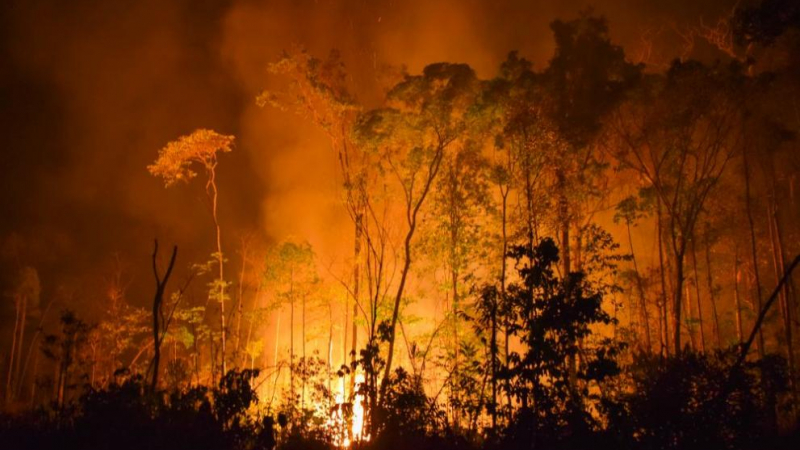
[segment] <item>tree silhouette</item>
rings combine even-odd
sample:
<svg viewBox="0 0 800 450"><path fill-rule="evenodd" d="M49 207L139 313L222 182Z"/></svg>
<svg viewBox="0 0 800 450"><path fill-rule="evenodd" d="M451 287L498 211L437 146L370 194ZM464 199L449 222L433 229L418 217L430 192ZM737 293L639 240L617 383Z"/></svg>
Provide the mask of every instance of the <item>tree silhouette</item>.
<svg viewBox="0 0 800 450"><path fill-rule="evenodd" d="M617 112L612 126L620 139L616 156L623 166L634 170L654 189L660 206L664 207L667 220L666 229L673 258L673 345L676 355L681 351L681 314L683 294L685 257L700 214L707 199L722 175L736 148L738 136L735 126L741 111L736 97L730 95L742 79L735 69L727 71L706 67L696 62L681 63L676 61L663 81L653 76L643 85L637 103L629 102Z"/></svg>

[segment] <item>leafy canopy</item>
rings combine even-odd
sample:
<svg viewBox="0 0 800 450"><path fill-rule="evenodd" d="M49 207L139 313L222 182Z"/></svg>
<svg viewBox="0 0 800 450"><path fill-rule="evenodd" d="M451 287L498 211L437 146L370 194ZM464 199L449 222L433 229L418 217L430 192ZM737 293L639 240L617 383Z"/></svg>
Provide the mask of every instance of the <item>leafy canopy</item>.
<svg viewBox="0 0 800 450"><path fill-rule="evenodd" d="M232 150L234 136L220 134L212 130L204 129L199 129L187 136L183 136L176 140L168 143L165 147L160 150L158 158L154 164L148 166L148 170L152 175L162 177L165 182L165 186L168 187L179 181L187 182L198 174L190 168L193 163L199 163L209 172L216 167L218 152L228 153Z"/></svg>

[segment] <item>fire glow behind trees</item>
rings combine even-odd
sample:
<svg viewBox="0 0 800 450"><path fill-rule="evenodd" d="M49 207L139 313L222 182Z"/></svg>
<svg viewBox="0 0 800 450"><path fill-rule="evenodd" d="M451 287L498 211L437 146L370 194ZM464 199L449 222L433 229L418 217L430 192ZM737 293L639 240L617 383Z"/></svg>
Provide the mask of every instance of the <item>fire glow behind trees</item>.
<svg viewBox="0 0 800 450"><path fill-rule="evenodd" d="M48 1L10 7L1 47L12 63L0 78L9 95L2 110L9 151L0 202L9 212L0 229L0 373L2 377L0 437L45 447L74 432L67 445L93 449L108 429L141 429L161 447L270 448L277 446L376 447L581 448L590 444L642 448L758 448L798 434L798 263L800 230L796 194L800 160L800 7L788 0L639 7L609 1L598 10L507 2L342 2L208 2L199 7L183 0L167 5L79 5L68 11ZM49 26L64 33L42 34L45 44L31 42L30 26ZM175 247L169 259L158 254L158 243Z"/></svg>

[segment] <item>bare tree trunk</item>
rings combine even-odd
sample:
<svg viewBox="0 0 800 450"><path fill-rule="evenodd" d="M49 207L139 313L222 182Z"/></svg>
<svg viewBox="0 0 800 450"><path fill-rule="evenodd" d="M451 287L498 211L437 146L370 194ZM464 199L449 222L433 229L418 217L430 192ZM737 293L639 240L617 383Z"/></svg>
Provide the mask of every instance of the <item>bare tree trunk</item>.
<svg viewBox="0 0 800 450"><path fill-rule="evenodd" d="M794 270L800 263L800 255L798 255L790 264L777 284L773 292L767 300L764 306L759 312L752 331L742 347L739 358L736 362L736 365L741 364L745 359L755 339L757 332L762 325L765 318L770 308L778 296L780 291L788 281Z"/></svg>
<svg viewBox="0 0 800 450"><path fill-rule="evenodd" d="M664 315L660 300L658 300L656 306L658 324L659 340L659 355L664 356L667 343L665 337L667 334L666 330L664 329L664 325L667 319Z"/></svg>
<svg viewBox="0 0 800 450"><path fill-rule="evenodd" d="M742 308L739 292L739 283L740 279L739 262L738 247L736 247L734 258L734 271L733 275L734 283L734 297L736 312L736 321L737 341L740 345L743 340Z"/></svg>
<svg viewBox="0 0 800 450"><path fill-rule="evenodd" d="M710 253L710 241L708 235L709 231L707 228L705 235L705 259L706 265L707 283L709 294L709 298L712 310L713 328L717 349L722 349L722 343L720 326L716 302L715 291L713 281L711 260ZM736 295L738 296L738 291Z"/></svg>
<svg viewBox="0 0 800 450"><path fill-rule="evenodd" d="M570 230L568 212L568 203L564 192L565 188L565 176L559 171L558 177L559 203L559 224L561 236L561 248L560 252L561 258L561 270L563 279L566 281L569 275L571 266L570 255Z"/></svg>
<svg viewBox="0 0 800 450"><path fill-rule="evenodd" d="M569 208L568 201L566 197L566 179L563 170L559 169L556 174L557 180L558 202L558 219L561 236L561 247L560 251L561 261L561 274L565 287L566 296L570 297L570 290L569 275L571 270L570 249L570 227ZM575 389L577 382L577 374L576 359L574 355L569 355L568 362L569 382L571 391Z"/></svg>
<svg viewBox="0 0 800 450"><path fill-rule="evenodd" d="M220 308L221 348L221 365L222 369L221 376L224 376L227 371L226 354L226 333L227 335L225 312L225 292L224 269L224 258L222 250L222 246L221 229L218 220L217 212L218 202L218 191L215 179L216 175L214 167L209 170L209 185L212 190L212 214L216 235L216 255L218 267L218 300Z"/></svg>
<svg viewBox="0 0 800 450"><path fill-rule="evenodd" d="M640 306L644 328L645 342L648 354L652 351L652 345L650 337L650 333L649 320L646 301L646 297L641 276L639 271L632 240L632 236L630 226L630 221L626 219L626 226L632 262L634 267L634 274L636 278L636 283L640 301Z"/></svg>
<svg viewBox="0 0 800 450"><path fill-rule="evenodd" d="M9 406L13 400L12 395L12 385L15 361L15 355L19 330L20 315L20 306L22 301L19 295L14 295L15 307L15 319L11 349L9 356L5 395L5 401L7 406Z"/></svg>
<svg viewBox="0 0 800 450"><path fill-rule="evenodd" d="M797 395L795 377L796 373L792 331L791 310L789 303L790 294L789 289L791 278L789 278L788 282L784 283L779 295L779 302L781 309L784 332L784 337L786 341L786 350L789 373L789 385L793 397L796 400ZM774 265L776 272L776 282L780 283L780 274L785 273L785 264L784 260L782 236L778 220L777 207L777 195L774 186L769 216L770 234L772 244Z"/></svg>
<svg viewBox="0 0 800 450"><path fill-rule="evenodd" d="M673 318L674 330L673 328L674 353L676 357L680 357L682 350L680 333L681 335L681 313L682 295L684 260L684 253L682 248L676 248L675 253L674 293L673 310Z"/></svg>
<svg viewBox="0 0 800 450"><path fill-rule="evenodd" d="M739 357L735 363L735 366L739 366L743 363L747 356L750 348L754 341L758 331L759 331L770 308L778 296L780 291L791 278L792 273L800 262L800 255L798 255L791 263L778 282L773 292L767 300L764 306L759 312L752 331L742 347ZM777 421L775 411L776 402L775 395L775 391L770 387L771 383L765 381L762 367L762 382L767 404L767 409L769 416L770 426L775 427Z"/></svg>
<svg viewBox="0 0 800 450"><path fill-rule="evenodd" d="M660 197L657 201L657 236L658 246L661 289L661 315L663 319L663 335L664 351L668 357L670 355L669 334L669 322L666 275L664 259L661 202Z"/></svg>
<svg viewBox="0 0 800 450"><path fill-rule="evenodd" d="M244 297L244 281L247 264L247 260L248 246L243 237L242 240L242 253L240 273L239 279L237 308L236 317L236 334L235 332L236 342L234 358L234 363L237 364L240 357L241 347L241 326Z"/></svg>
<svg viewBox="0 0 800 450"><path fill-rule="evenodd" d="M688 283L684 283L685 293L685 306L684 304L685 323L687 330L689 338L690 348L694 351L696 351L698 347L695 340L694 325L692 322L692 302L690 288Z"/></svg>
<svg viewBox="0 0 800 450"><path fill-rule="evenodd" d="M65 366L65 361L60 361L58 365L58 371L56 393L56 402L59 412L63 406L64 394L64 388L67 368Z"/></svg>
<svg viewBox="0 0 800 450"><path fill-rule="evenodd" d="M294 341L294 305L293 282L293 271L290 277L290 367L290 386L291 398L293 405L296 400L295 379L295 364Z"/></svg>
<svg viewBox="0 0 800 450"><path fill-rule="evenodd" d="M38 375L39 356L39 352L36 352L34 359L32 379L30 397L30 401L29 406L32 410L35 406L36 394L36 390L37 384L36 379Z"/></svg>
<svg viewBox="0 0 800 450"><path fill-rule="evenodd" d="M18 344L18 348L16 354L17 355L15 363L16 367L16 383L9 394L13 400L17 391L16 385L23 383L21 378L22 360L24 341L25 330L27 314L27 304L28 298L24 294L21 298L22 302L20 323Z"/></svg>
<svg viewBox="0 0 800 450"><path fill-rule="evenodd" d="M492 425L493 432L496 430L497 424L497 352L497 300L496 296L493 300L491 314L491 335L490 346L491 368L492 407L491 411Z"/></svg>
<svg viewBox="0 0 800 450"><path fill-rule="evenodd" d="M395 299L395 305L392 317L390 332L390 337L389 346L382 386L386 386L391 374L391 368L393 360L396 324L399 317L399 313L402 296L405 286L410 268L411 260L411 239L414 233L416 226L415 220L406 236L404 244L404 255L405 255L400 282Z"/></svg>
<svg viewBox="0 0 800 450"><path fill-rule="evenodd" d="M501 266L500 289L500 297L499 301L500 305L505 305L506 297L508 239L507 232L507 217L508 197L510 189L507 185L504 191L501 186L502 206L502 245ZM509 361L509 325L507 319L504 318L504 360L507 369L510 366ZM510 380L507 376L505 380L506 400L510 415L511 404ZM493 337L496 342L496 334ZM496 333L496 326L494 332Z"/></svg>
<svg viewBox="0 0 800 450"><path fill-rule="evenodd" d="M699 281L697 265L696 246L696 241L694 235L691 238L691 248L692 256L693 274L696 298L697 310L697 316L700 334L700 351L704 353L706 350L706 344L704 327L702 309L702 301L700 293Z"/></svg>
<svg viewBox="0 0 800 450"><path fill-rule="evenodd" d="M42 331L42 328L48 312L53 303L52 299L47 305L41 315L38 325L29 345L27 354L24 362L20 379L18 380L16 392L20 393L22 389L23 381L27 372L28 365L31 355L35 353L35 361L38 361L38 353L40 352L34 352L36 342ZM33 380L35 384L36 375L34 373Z"/></svg>
<svg viewBox="0 0 800 450"><path fill-rule="evenodd" d="M452 281L452 304L454 343L454 367L453 376L457 386L459 374L459 341L458 318L458 284L457 286L458 275L457 271L452 271L451 275ZM457 431L460 425L460 412L457 407L454 410L454 425ZM457 389L453 394L453 398L458 399L460 394Z"/></svg>
<svg viewBox="0 0 800 450"><path fill-rule="evenodd" d="M746 147L742 151L743 157L743 167L745 186L745 203L750 235L752 265L755 279L756 291L756 306L760 312L762 305L762 286L760 278L758 263L758 258L755 229L755 225L752 213L751 204L750 179L748 157L748 153ZM763 333L760 327L758 329L758 340L759 356L763 359L765 353Z"/></svg>
<svg viewBox="0 0 800 450"><path fill-rule="evenodd" d="M279 375L278 367L279 365L279 351L280 329L280 324L281 320L280 307L277 311L277 316L275 330L275 348L273 358L273 366L276 372L276 379L275 384L277 384L277 378Z"/></svg>
<svg viewBox="0 0 800 450"><path fill-rule="evenodd" d="M329 310L329 327L328 340L327 363L327 370L328 392L332 394L333 392L332 382L333 346L333 331L334 327L333 323L333 309L331 303L328 304Z"/></svg>
<svg viewBox="0 0 800 450"><path fill-rule="evenodd" d="M308 362L306 352L306 294L304 293L302 297L302 301L301 305L302 309L302 343L301 347L303 363L302 367L303 369L302 375L301 400L301 408L305 409L305 400L307 372L307 366Z"/></svg>
<svg viewBox="0 0 800 450"><path fill-rule="evenodd" d="M394 351L397 322L399 318L400 308L411 264L412 250L411 243L416 230L418 214L428 194L440 168L446 144L440 142L428 167L427 175L421 193L415 202L413 198L413 183L407 195L406 216L408 228L404 242L404 262L398 287L395 296L392 317L389 330L389 346L381 391L384 391L391 373Z"/></svg>
<svg viewBox="0 0 800 450"><path fill-rule="evenodd" d="M358 312L358 304L360 300L360 275L361 257L363 233L363 207L359 202L358 208L360 209L356 212L355 229L354 258L354 269L353 304L352 319L351 354L350 363L351 369L349 383L349 388L351 395L355 392L356 369L356 359L358 340L357 334L358 334L357 320Z"/></svg>
<svg viewBox="0 0 800 450"><path fill-rule="evenodd" d="M161 316L161 309L163 302L163 295L174 266L177 254L177 246L174 246L167 269L162 280L157 267L158 245L158 240L154 241L154 250L152 256L152 267L156 283L156 291L154 296L152 312L153 320L153 338L154 346L153 371L150 388L151 392L155 391L157 387L159 370L161 338L160 336L161 330L160 322Z"/></svg>
<svg viewBox="0 0 800 450"><path fill-rule="evenodd" d="M90 386L93 390L95 387L95 380L97 360L97 347L96 343L91 344L92 356L91 366L90 381Z"/></svg>

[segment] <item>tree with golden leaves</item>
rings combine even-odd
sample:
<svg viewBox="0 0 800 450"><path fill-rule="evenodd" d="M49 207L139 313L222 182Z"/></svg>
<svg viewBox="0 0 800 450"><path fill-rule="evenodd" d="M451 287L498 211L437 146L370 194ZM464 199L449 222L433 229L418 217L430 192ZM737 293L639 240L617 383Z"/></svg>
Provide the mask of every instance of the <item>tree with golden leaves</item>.
<svg viewBox="0 0 800 450"><path fill-rule="evenodd" d="M220 309L222 375L226 372L226 334L225 311L226 290L227 284L224 278L224 261L221 238L221 232L217 214L218 200L218 189L216 179L216 169L218 162L218 154L232 151L234 136L220 134L212 130L204 129L199 129L187 136L183 136L176 140L169 143L159 151L159 155L154 164L148 166L148 171L153 175L164 179L165 186L169 187L178 182L182 181L187 183L198 175L192 168L199 165L205 170L207 177L206 190L211 206L211 212L216 234L216 251L212 256L218 267L218 278L210 284L210 296L219 303Z"/></svg>

